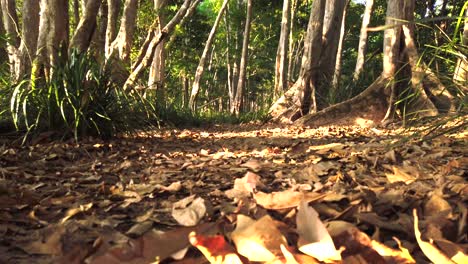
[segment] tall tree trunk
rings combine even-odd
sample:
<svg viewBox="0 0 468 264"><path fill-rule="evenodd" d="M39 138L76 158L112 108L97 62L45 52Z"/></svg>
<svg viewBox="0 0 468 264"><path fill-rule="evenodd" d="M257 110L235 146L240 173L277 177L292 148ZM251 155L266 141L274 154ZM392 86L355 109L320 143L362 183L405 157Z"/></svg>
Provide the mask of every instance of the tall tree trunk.
<svg viewBox="0 0 468 264"><path fill-rule="evenodd" d="M105 46L107 29L108 17L108 8L107 1L103 0L101 1L103 1L100 7L98 14L96 25L96 29L94 32L92 39L90 50L92 50L95 55L99 58L104 58L105 54Z"/></svg>
<svg viewBox="0 0 468 264"><path fill-rule="evenodd" d="M73 15L74 23L73 25L75 29L76 29L80 20L80 1L78 0L73 0Z"/></svg>
<svg viewBox="0 0 468 264"><path fill-rule="evenodd" d="M20 70L22 74L29 74L31 70L32 63L35 57L36 53L37 44L39 31L39 14L40 10L39 1L35 0L24 0L22 10L23 17L22 26L22 40L20 46L19 51L21 55L21 59L22 69Z"/></svg>
<svg viewBox="0 0 468 264"><path fill-rule="evenodd" d="M33 72L33 76L38 77L44 77L48 80L51 76L53 67L57 64L60 51L65 58L67 54L68 38L68 0L41 0L40 5L40 14L39 29L37 45L37 57L34 63Z"/></svg>
<svg viewBox="0 0 468 264"><path fill-rule="evenodd" d="M200 84L201 79L204 71L205 63L208 53L211 48L218 27L224 12L226 9L229 0L224 0L224 1L217 15L216 19L212 28L210 32L202 54L195 74L194 81L192 87L189 104L190 109L194 112L196 111L196 100L198 96Z"/></svg>
<svg viewBox="0 0 468 264"><path fill-rule="evenodd" d="M305 36L301 67L298 79L292 87L271 106L269 113L274 121L289 123L295 120L301 116L308 113L311 107L315 108L317 103L313 101L312 94L317 84L317 79L319 72L318 66L322 50L322 34L326 0L315 0L312 4L306 35Z"/></svg>
<svg viewBox="0 0 468 264"><path fill-rule="evenodd" d="M384 47L383 70L381 76L365 90L354 98L327 108L319 112L307 115L296 121L297 125L307 125L320 126L332 123L347 124L358 124L363 123L370 125L391 119L397 108L404 114L410 114L414 116L421 116L434 115L438 112L430 96L426 93L434 84L431 76L425 75L424 70L417 64L418 58L412 34L414 6L414 1L398 0L388 0L386 25L384 35ZM405 104L395 107L394 103L397 97ZM408 87L404 80L412 80ZM407 109L407 113L403 112Z"/></svg>
<svg viewBox="0 0 468 264"><path fill-rule="evenodd" d="M102 0L94 0L92 1L87 1L85 7L82 17L80 21L73 37L70 44L69 49L76 49L80 52L83 52L87 50L89 46L94 32L96 28L96 21L97 17L100 7Z"/></svg>
<svg viewBox="0 0 468 264"><path fill-rule="evenodd" d="M368 33L367 29L370 23L370 19L373 8L374 0L366 0L366 5L363 17L361 28L358 48L358 52L356 64L353 76L353 81L355 81L356 82L359 78L362 71L364 67L365 57L367 49L368 37Z"/></svg>
<svg viewBox="0 0 468 264"><path fill-rule="evenodd" d="M279 97L283 92L287 90L288 86L287 66L288 60L288 48L289 36L290 12L291 14L290 1L288 0L283 0L283 5L281 27L280 39L279 41L276 58L275 76L274 97L275 99Z"/></svg>
<svg viewBox="0 0 468 264"><path fill-rule="evenodd" d="M229 101L229 108L227 109L231 109L231 106L235 99L235 92L232 80L233 79L230 59L230 55L231 31L229 21L230 21L229 16L229 4L226 9L226 12L224 17L224 21L226 29L226 54L227 76L227 82Z"/></svg>
<svg viewBox="0 0 468 264"><path fill-rule="evenodd" d="M331 99L333 100L337 100L339 98L336 98L338 90L340 89L341 70L342 68L342 56L343 44L345 37L346 18L347 8L349 4L350 0L347 0L346 3L345 8L343 12L343 16L338 46L337 52L336 59L335 69L333 77L332 86L331 85L332 90L331 91L332 95Z"/></svg>
<svg viewBox="0 0 468 264"><path fill-rule="evenodd" d="M111 51L109 56L112 56L112 53L116 51L118 52L118 58L123 61L129 61L130 57L130 53L133 40L137 12L138 4L138 0L126 0L124 6L119 32L116 38L111 45Z"/></svg>
<svg viewBox="0 0 468 264"><path fill-rule="evenodd" d="M298 0L292 0L291 6L290 19L289 39L288 56L288 69L287 71L288 81L293 79L292 77L294 73L294 52L294 41L293 32L294 20L298 2ZM297 45L298 49L299 45Z"/></svg>
<svg viewBox="0 0 468 264"><path fill-rule="evenodd" d="M463 56L459 56L455 70L453 78L454 82L458 84L462 87L465 87L465 90L467 90L468 82L468 60L467 56L461 57ZM463 37L461 41L462 44L465 48L468 47L468 8L465 12L464 26Z"/></svg>
<svg viewBox="0 0 468 264"><path fill-rule="evenodd" d="M0 65L7 62L8 54L4 46L2 44L0 47ZM5 31L3 23L3 18L0 12L0 35L4 35L5 33ZM1 9L1 4L0 7Z"/></svg>
<svg viewBox="0 0 468 264"><path fill-rule="evenodd" d="M156 89L157 100L159 107L165 107L165 91L164 87L165 75L166 53L165 44L166 40L162 40L160 44L156 47L152 61L150 69L148 83L148 87ZM156 35L160 33L166 22L166 18L163 10L167 4L167 0L154 0L154 8L158 14L157 18L158 22L158 26L156 29Z"/></svg>
<svg viewBox="0 0 468 264"><path fill-rule="evenodd" d="M251 26L252 12L252 0L247 0L247 10L243 40L242 51L241 59L239 69L239 74L236 93L236 97L234 107L231 112L239 116L241 109L242 103L242 99L244 95L244 91L246 79L246 73L248 61L248 49L250 33Z"/></svg>
<svg viewBox="0 0 468 264"><path fill-rule="evenodd" d="M17 80L20 76L20 59L19 52L18 48L20 43L20 37L18 34L19 28L16 27L19 25L16 9L16 0L0 0L0 3L2 12L3 24L5 31L9 37L9 40L7 44L7 50L11 72L14 80Z"/></svg>
<svg viewBox="0 0 468 264"><path fill-rule="evenodd" d="M176 25L178 25L188 12L189 8L190 8L192 3L199 3L199 0L185 0L184 2L178 11L174 16L158 34L155 34L154 25L152 27L149 32L147 37L140 50L137 60L132 67L132 71L125 83L123 88L127 89L133 86L136 80L144 68L145 69L147 67L154 55L156 48L161 42L163 40L174 31Z"/></svg>
<svg viewBox="0 0 468 264"><path fill-rule="evenodd" d="M108 9L106 33L105 44L105 58L109 58L111 51L111 45L114 39L116 38L117 34L117 21L120 9L121 4L121 0L107 0L107 5Z"/></svg>
<svg viewBox="0 0 468 264"><path fill-rule="evenodd" d="M313 95L315 98L316 103L314 106L314 111L322 110L327 104L327 98L335 70L337 52L340 35L340 29L342 22L346 1L342 0L327 0L323 25L323 46L319 65L321 73L318 77L316 89Z"/></svg>

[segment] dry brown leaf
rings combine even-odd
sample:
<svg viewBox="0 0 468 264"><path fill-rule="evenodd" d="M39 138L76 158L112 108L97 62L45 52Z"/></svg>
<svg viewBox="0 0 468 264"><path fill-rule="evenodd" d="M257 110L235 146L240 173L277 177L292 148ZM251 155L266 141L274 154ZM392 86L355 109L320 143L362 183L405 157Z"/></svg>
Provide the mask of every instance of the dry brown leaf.
<svg viewBox="0 0 468 264"><path fill-rule="evenodd" d="M437 218L441 217L446 218L450 218L452 214L452 209L449 203L443 198L441 193L439 192L441 191L434 191L430 196L429 200L425 203L424 208L424 214L425 218Z"/></svg>
<svg viewBox="0 0 468 264"><path fill-rule="evenodd" d="M267 209L283 209L296 207L300 204L301 200L308 202L316 201L324 198L327 194L322 194L311 192L300 192L289 190L284 191L268 193L258 192L253 195L258 205L260 205Z"/></svg>
<svg viewBox="0 0 468 264"><path fill-rule="evenodd" d="M434 263L455 263L441 252L441 251L431 243L422 240L418 225L418 218L416 209L413 210L414 224L414 229L415 237L417 241L419 246L423 252L426 256L428 258Z"/></svg>
<svg viewBox="0 0 468 264"><path fill-rule="evenodd" d="M205 200L200 197L195 198L195 195L193 195L188 197L181 200L173 205L172 211L172 215L175 220L181 225L186 226L194 226L198 224L201 219L206 215L207 209L205 204Z"/></svg>
<svg viewBox="0 0 468 264"><path fill-rule="evenodd" d="M62 224L57 226L51 226L41 231L46 237L42 240L36 240L22 248L29 254L36 254L53 255L58 256L63 254L62 236L67 232L65 228Z"/></svg>
<svg viewBox="0 0 468 264"><path fill-rule="evenodd" d="M299 236L298 247L300 251L321 261L337 261L341 260L340 252L336 250L335 246L331 237L324 225L319 218L317 212L304 201L301 201L297 214L296 219L297 228Z"/></svg>
<svg viewBox="0 0 468 264"><path fill-rule="evenodd" d="M288 243L277 227L277 222L272 219L268 214L256 221L244 215L237 215L237 224L236 229L232 232L231 237L235 244L237 251L251 261L272 261L281 255L280 245Z"/></svg>
<svg viewBox="0 0 468 264"><path fill-rule="evenodd" d="M409 184L415 181L417 177L417 175L414 175L410 174L400 167L394 166L392 166L393 172L393 174L387 173L386 174L387 180L391 183L398 182L402 182L406 184Z"/></svg>
<svg viewBox="0 0 468 264"><path fill-rule="evenodd" d="M93 205L92 201L91 203L77 206L79 207L69 209L66 213L64 218L60 221L60 223L64 223L69 219L79 213L87 211L93 206Z"/></svg>
<svg viewBox="0 0 468 264"><path fill-rule="evenodd" d="M253 171L253 172L257 172L261 170L263 165L261 162L255 159L251 159L243 164L241 166L249 169Z"/></svg>

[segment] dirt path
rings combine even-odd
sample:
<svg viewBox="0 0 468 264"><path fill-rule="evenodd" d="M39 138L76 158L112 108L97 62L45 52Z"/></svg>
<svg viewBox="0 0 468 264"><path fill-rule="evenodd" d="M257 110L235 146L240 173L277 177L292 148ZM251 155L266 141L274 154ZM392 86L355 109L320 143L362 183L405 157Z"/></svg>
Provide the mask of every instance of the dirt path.
<svg viewBox="0 0 468 264"><path fill-rule="evenodd" d="M109 255L109 248L125 239L142 237L151 230L179 230L184 221L196 221L197 226L209 222L224 223L225 231L217 231L228 237L235 224L234 215L243 214L256 219L267 214L293 228L295 223L289 223L288 212L285 208L269 208L258 200L247 208L241 207L239 200L248 199L234 182L247 174L254 178L255 190L266 193L290 190L326 195L310 203L324 222L340 220L351 224L377 241L395 247L392 236L399 238L415 260L427 260L419 249L414 237L412 209L416 207L422 220L421 226L427 237L446 240L466 251L466 224L468 192L467 177L468 162L466 134L455 134L439 137L428 142L409 142L392 148L392 144L402 138L401 131L352 127L328 127L313 129L296 127L288 128L272 128L251 125L214 127L207 130L165 130L105 141L91 139L77 144L73 142L42 142L26 147L0 145L0 263L49 263L53 261L79 263L86 258ZM202 198L206 208L200 219L175 219L173 204L192 195ZM206 261L193 247L183 260L186 264ZM130 256L128 263L145 263L154 256L143 256L152 250L143 246L142 256ZM298 239L285 235L289 243ZM106 260L92 263L112 263Z"/></svg>

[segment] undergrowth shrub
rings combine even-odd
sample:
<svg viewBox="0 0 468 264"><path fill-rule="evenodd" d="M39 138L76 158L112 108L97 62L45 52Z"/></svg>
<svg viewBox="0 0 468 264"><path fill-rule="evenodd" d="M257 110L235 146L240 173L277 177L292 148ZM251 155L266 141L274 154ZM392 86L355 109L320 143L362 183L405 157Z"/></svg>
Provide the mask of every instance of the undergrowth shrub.
<svg viewBox="0 0 468 264"><path fill-rule="evenodd" d="M137 129L156 123L158 119L156 111L152 104L137 93L124 91L111 82L109 72L97 62L91 54L73 51L68 58L61 59L59 65L53 68L50 80L39 79L34 76L29 80L24 80L15 85L11 96L10 109L14 123L17 129L26 131L26 136L43 131L58 131L65 136L72 136L77 140L81 137L90 135L104 137L108 137L120 132L131 132Z"/></svg>

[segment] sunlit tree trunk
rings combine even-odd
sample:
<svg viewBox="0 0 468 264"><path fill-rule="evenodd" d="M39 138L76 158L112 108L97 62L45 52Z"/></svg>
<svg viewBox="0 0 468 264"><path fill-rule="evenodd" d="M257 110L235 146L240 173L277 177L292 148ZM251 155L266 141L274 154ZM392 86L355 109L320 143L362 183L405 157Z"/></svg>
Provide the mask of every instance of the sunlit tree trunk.
<svg viewBox="0 0 468 264"><path fill-rule="evenodd" d="M230 48L231 38L231 31L229 21L230 21L229 16L229 4L226 9L226 12L224 17L224 21L226 29L226 56L227 78L227 83L229 99L229 108L227 109L231 109L231 106L235 99L235 92L232 80L232 72L230 58L231 52Z"/></svg>
<svg viewBox="0 0 468 264"><path fill-rule="evenodd" d="M453 79L456 83L463 87L467 90L468 82L468 59L467 55L463 56L460 54L454 74ZM465 11L465 18L463 36L462 40L462 44L465 48L468 47L468 9L466 10Z"/></svg>
<svg viewBox="0 0 468 264"><path fill-rule="evenodd" d="M105 50L106 36L108 20L108 8L107 1L103 0L99 10L97 19L96 28L93 35L90 50L92 50L95 55L99 58L104 58L105 54Z"/></svg>
<svg viewBox="0 0 468 264"><path fill-rule="evenodd" d="M165 39L156 47L150 68L148 82L148 87L151 88L156 89L157 99L158 103L161 107L165 107L165 91L164 87L166 63L166 49L165 47L166 41ZM165 26L166 20L165 22L166 17L163 11L167 4L167 0L154 0L154 6L155 10L158 14L157 21L158 19L158 25L156 29L156 35L160 33L161 29Z"/></svg>
<svg viewBox="0 0 468 264"><path fill-rule="evenodd" d="M121 0L107 0L107 6L108 8L106 33L105 44L105 57L108 58L111 52L111 47L112 41L116 38L117 34L117 21L120 9L121 4Z"/></svg>
<svg viewBox="0 0 468 264"><path fill-rule="evenodd" d="M132 45L135 28L136 16L137 14L138 0L126 0L124 6L119 32L116 38L111 45L111 51L109 55L111 57L113 52L117 52L117 56L120 60L125 61L129 61L130 57L130 53Z"/></svg>
<svg viewBox="0 0 468 264"><path fill-rule="evenodd" d="M100 0L93 1L87 1L84 11L74 35L71 40L69 49L76 49L80 52L83 52L87 50L89 46L94 32L96 28L96 21L98 13L100 8L101 2Z"/></svg>
<svg viewBox="0 0 468 264"><path fill-rule="evenodd" d="M224 0L224 1L217 15L216 19L210 32L202 54L196 71L190 97L189 104L190 109L194 112L196 111L196 100L198 96L200 86L200 82L204 71L205 63L208 53L212 46L216 32L224 12L228 4L229 0Z"/></svg>
<svg viewBox="0 0 468 264"><path fill-rule="evenodd" d="M353 76L353 80L356 81L359 79L360 75L361 74L364 67L365 57L367 49L368 39L368 34L367 29L369 25L372 12L373 8L374 0L366 0L366 5L363 17L360 34L359 41L358 52L356 64Z"/></svg>
<svg viewBox="0 0 468 264"><path fill-rule="evenodd" d="M293 79L292 76L294 72L294 64L295 66L294 59L294 43L293 30L294 20L296 12L298 1L299 0L292 0L291 6L290 19L289 38L288 57L288 69L287 71L288 81Z"/></svg>
<svg viewBox="0 0 468 264"><path fill-rule="evenodd" d="M80 6L80 1L78 0L73 0L73 4L72 9L73 9L73 13L74 25L73 23L74 28L76 28L80 20L80 10L79 12Z"/></svg>
<svg viewBox="0 0 468 264"><path fill-rule="evenodd" d="M20 38L17 26L19 21L16 10L16 0L0 0L2 15L3 24L5 31L9 37L9 41L7 43L7 50L10 67L10 70L14 79L17 80L20 76L20 57L18 48L20 43Z"/></svg>
<svg viewBox="0 0 468 264"><path fill-rule="evenodd" d="M271 106L269 113L274 121L289 123L309 112L316 104L313 100L312 94L317 84L317 79L319 72L318 66L322 50L322 34L325 9L325 0L316 0L312 3L306 35L305 36L301 67L298 79L292 87Z"/></svg>
<svg viewBox="0 0 468 264"><path fill-rule="evenodd" d="M141 48L136 61L132 66L132 71L126 81L125 80L124 89L128 89L133 86L136 80L143 70L148 66L152 59L155 51L157 47L161 42L163 40L174 31L175 28L188 13L189 9L193 3L199 3L199 0L185 0L181 7L171 20L162 28L158 34L155 34L155 29L153 28L157 25L153 25L149 32L147 37Z"/></svg>
<svg viewBox="0 0 468 264"><path fill-rule="evenodd" d="M275 73L274 99L278 98L283 92L287 90L288 86L287 66L288 60L288 50L290 18L291 9L289 0L284 0L283 3L280 38L278 46L276 58Z"/></svg>
<svg viewBox="0 0 468 264"><path fill-rule="evenodd" d="M247 0L247 12L243 39L242 52L240 64L239 69L239 74L237 86L236 91L236 96L234 106L231 112L239 115L241 110L244 93L246 79L248 58L248 49L250 33L251 26L252 12L252 0Z"/></svg>

